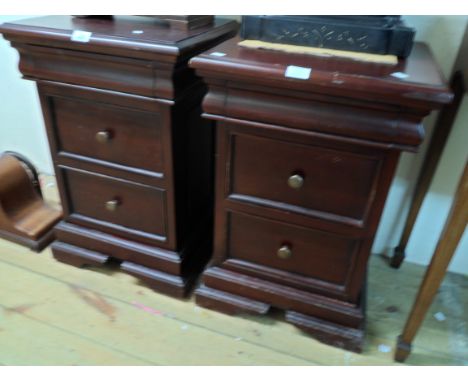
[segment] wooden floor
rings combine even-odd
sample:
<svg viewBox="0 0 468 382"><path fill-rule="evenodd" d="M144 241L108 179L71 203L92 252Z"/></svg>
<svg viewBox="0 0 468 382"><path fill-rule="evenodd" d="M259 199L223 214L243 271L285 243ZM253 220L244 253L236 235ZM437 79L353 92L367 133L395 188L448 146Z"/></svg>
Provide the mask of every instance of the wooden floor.
<svg viewBox="0 0 468 382"><path fill-rule="evenodd" d="M197 307L192 300L181 301L160 295L142 285L133 277L111 269L101 270L82 270L54 261L48 248L39 255L12 243L0 240L0 364L7 365L391 365L395 340L405 320L425 268L407 263L399 270L390 269L382 258L374 255L371 261L368 294L368 332L364 354L360 355L322 344L302 333L294 327L273 317L231 317ZM417 365L468 365L468 278L449 273L415 342L413 352L406 363ZM438 316L446 319L439 321L433 316L439 312Z"/></svg>
<svg viewBox="0 0 468 382"><path fill-rule="evenodd" d="M400 365L392 361L396 337L401 331L426 268L405 262L400 270L391 269L383 258L373 255L369 268L367 337L364 353L360 355L325 345L304 334L293 326L281 321L281 312L274 312L270 317L232 317L197 307L192 300L181 301L160 295L143 285L134 277L108 268L84 270L65 265L54 260L49 249L37 254L19 246L0 239L0 365ZM448 274L415 341L413 351L406 363L414 365L468 365L468 277L452 274ZM54 176L42 176L41 181L44 197L52 206L60 207Z"/></svg>

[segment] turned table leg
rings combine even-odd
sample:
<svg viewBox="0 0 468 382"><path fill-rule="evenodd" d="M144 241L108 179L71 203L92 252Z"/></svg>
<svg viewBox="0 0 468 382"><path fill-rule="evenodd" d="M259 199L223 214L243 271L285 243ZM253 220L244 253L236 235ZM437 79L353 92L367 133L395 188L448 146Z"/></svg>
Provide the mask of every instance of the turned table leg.
<svg viewBox="0 0 468 382"><path fill-rule="evenodd" d="M457 71L453 76L451 82L451 88L454 93L454 97L453 102L442 109L435 125L433 133L416 186L411 203L410 210L407 217L401 239L395 250L389 264L394 268L399 268L406 255L405 252L411 233L425 196L428 190L436 168L455 119L465 91L463 75L461 71Z"/></svg>
<svg viewBox="0 0 468 382"><path fill-rule="evenodd" d="M403 363L411 352L411 344L440 285L458 244L464 232L468 219L468 165L465 165L464 171L456 192L450 212L430 263L407 321L402 334L398 337L397 349L395 355L395 360Z"/></svg>

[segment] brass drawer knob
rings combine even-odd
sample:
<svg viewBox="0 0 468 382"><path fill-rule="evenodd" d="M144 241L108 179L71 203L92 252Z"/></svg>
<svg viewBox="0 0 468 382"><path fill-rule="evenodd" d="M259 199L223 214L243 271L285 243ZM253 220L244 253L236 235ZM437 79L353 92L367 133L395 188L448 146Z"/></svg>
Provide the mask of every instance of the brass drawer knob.
<svg viewBox="0 0 468 382"><path fill-rule="evenodd" d="M114 200L107 201L105 204L106 209L111 212L116 211L116 210L120 203L118 200L114 199Z"/></svg>
<svg viewBox="0 0 468 382"><path fill-rule="evenodd" d="M298 174L294 174L288 178L288 184L291 188L296 189L298 189L302 187L304 182L304 178L300 175Z"/></svg>
<svg viewBox="0 0 468 382"><path fill-rule="evenodd" d="M292 252L291 248L287 245L284 245L280 247L277 252L277 256L282 259L288 259L292 256Z"/></svg>
<svg viewBox="0 0 468 382"><path fill-rule="evenodd" d="M95 137L98 142L101 143L106 143L110 141L112 137L111 133L109 131L105 130L103 131L101 131L97 132Z"/></svg>

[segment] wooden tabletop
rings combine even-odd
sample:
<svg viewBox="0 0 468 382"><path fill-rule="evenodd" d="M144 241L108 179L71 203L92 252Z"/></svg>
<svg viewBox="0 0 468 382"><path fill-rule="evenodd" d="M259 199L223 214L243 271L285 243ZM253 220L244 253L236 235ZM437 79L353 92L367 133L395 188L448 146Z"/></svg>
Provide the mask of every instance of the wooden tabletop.
<svg viewBox="0 0 468 382"><path fill-rule="evenodd" d="M189 30L172 29L168 23L153 17L137 16L115 16L111 18L86 18L67 16L46 16L16 21L0 25L0 32L9 40L51 46L65 47L69 49L124 55L131 53L131 57L138 58L149 58L152 53L166 54L170 56L181 56L188 50L193 50L201 47L204 42L222 35L231 30L235 32L238 26L235 21L224 19L216 19L212 25ZM75 31L91 32L89 41L85 42L72 41L72 36Z"/></svg>
<svg viewBox="0 0 468 382"><path fill-rule="evenodd" d="M352 96L361 92L374 98L390 99L398 103L410 102L415 100L433 104L433 106L450 102L452 98L445 79L427 46L416 42L408 59L400 59L396 65L373 63L344 58L316 56L242 47L238 46L239 38L233 38L191 60L191 66L198 69L199 73L213 78L221 78L267 84L274 87L312 92L316 91L329 93L334 91ZM290 65L312 69L309 79L286 78L284 73Z"/></svg>

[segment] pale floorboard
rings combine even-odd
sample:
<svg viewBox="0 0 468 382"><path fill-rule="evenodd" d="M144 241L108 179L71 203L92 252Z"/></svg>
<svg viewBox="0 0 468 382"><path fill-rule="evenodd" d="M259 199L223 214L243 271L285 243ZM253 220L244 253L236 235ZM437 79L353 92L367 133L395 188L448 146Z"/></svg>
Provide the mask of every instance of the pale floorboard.
<svg viewBox="0 0 468 382"><path fill-rule="evenodd" d="M400 270L391 269L384 259L374 255L370 260L368 288L367 333L364 354L357 354L325 345L304 334L293 326L281 321L280 313L265 317L232 317L197 307L192 300L181 301L158 294L141 284L132 276L107 268L84 270L65 265L54 260L49 249L37 254L17 245L0 240L0 365L400 365L393 362L393 352L397 335L401 332L424 272L424 267L405 262ZM411 365L468 365L468 277L452 274L448 274L413 345L413 351L405 364ZM54 176L41 176L44 195L51 204L60 206ZM445 321L437 321L433 315L442 311Z"/></svg>
<svg viewBox="0 0 468 382"><path fill-rule="evenodd" d="M392 365L396 335L400 334L425 268L407 263L399 270L390 269L381 257L374 256L370 262L368 294L368 332L364 351L361 355L324 345L275 317L232 317L197 307L192 300L181 301L158 294L141 284L134 277L111 269L97 270L82 270L55 261L49 249L37 254L17 245L0 240L0 364L9 365ZM413 352L406 363L415 365L468 365L467 304L468 278L449 273L415 341ZM440 322L433 317L435 312L444 312L445 320Z"/></svg>

